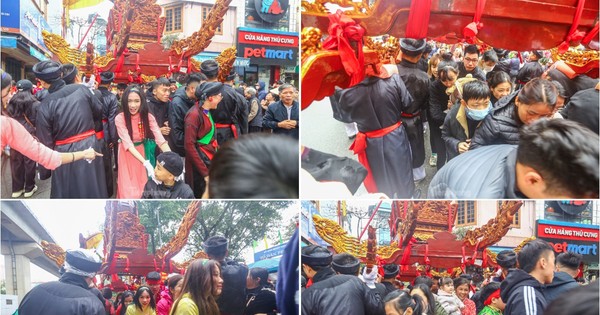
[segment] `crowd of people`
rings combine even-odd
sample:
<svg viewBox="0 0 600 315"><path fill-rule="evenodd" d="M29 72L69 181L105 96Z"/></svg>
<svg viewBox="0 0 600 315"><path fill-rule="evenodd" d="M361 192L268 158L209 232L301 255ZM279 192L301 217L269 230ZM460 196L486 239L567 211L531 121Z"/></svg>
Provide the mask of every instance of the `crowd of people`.
<svg viewBox="0 0 600 315"><path fill-rule="evenodd" d="M165 280L159 272L153 271L142 277L143 282L127 284L127 290L116 292L112 290L110 284L96 285L97 280L96 273L100 271L102 264L98 255L86 249L67 250L59 281L49 282L36 286L24 297L19 306L18 315L46 314L133 315L217 315L221 314L240 315L254 315L297 314L297 312L282 312L282 309L289 309L297 292L297 288L287 294L280 292L276 298L275 286L266 269L257 267L249 269L246 265L239 263L228 258L228 240L220 236L212 236L202 243L208 258L193 260L187 267L184 274L175 273L168 275ZM286 282L292 279L282 278ZM284 284L277 288L286 288Z"/></svg>
<svg viewBox="0 0 600 315"><path fill-rule="evenodd" d="M437 170L428 188L426 198L598 198L599 81L582 74L577 75L563 61L552 61L548 52L535 51L519 54L496 48L463 44L448 45L425 40L400 39L400 52L393 64L365 64L364 78L346 89L337 88L330 98L334 118L346 124L349 138L354 140L351 149L368 172L363 184L369 193L382 193L391 198L417 198L425 196L425 191L417 191L414 186L425 178L426 146L430 147L432 153L427 163ZM340 169L332 169L330 179L305 167L317 180L332 181ZM430 131L428 144L423 133Z"/></svg>
<svg viewBox="0 0 600 315"><path fill-rule="evenodd" d="M348 253L333 254L326 248L316 245L309 245L302 248L301 262L302 266L302 314L309 315L341 314L402 315L418 314L437 315L498 315L502 314L531 315L539 314L554 315L582 314L587 315L598 314L600 293L598 282L586 283L580 278L582 257L579 253L564 252L556 256L551 246L543 240L533 240L525 244L517 254L512 249L498 252L496 260L498 267L491 275L476 268L469 273L465 272L454 278L419 275L408 284L407 273L402 274L397 264L374 265L369 269L365 264L361 271L361 261Z"/></svg>
<svg viewBox="0 0 600 315"><path fill-rule="evenodd" d="M277 80L269 91L263 81L257 82L254 89L243 82L235 86L237 75L232 71L224 83L218 82L219 66L213 59L201 63L201 72L178 76L179 82L162 77L146 84L114 84L115 73L101 72L98 80L86 79L74 65L48 61L39 62L32 69L37 85L28 80L13 81L9 74L2 70L2 149L10 148L12 183L12 198L31 197L38 190L35 184L36 162L40 164L39 175L41 179L52 178L50 198L106 198L113 197L125 199L154 198L172 199L183 198L297 198L298 192L298 143L299 113L297 89L292 85ZM58 152L41 151L39 144ZM241 177L245 184L234 187ZM67 153L67 158L59 159L59 153ZM27 147L16 143L18 139L26 143Z"/></svg>

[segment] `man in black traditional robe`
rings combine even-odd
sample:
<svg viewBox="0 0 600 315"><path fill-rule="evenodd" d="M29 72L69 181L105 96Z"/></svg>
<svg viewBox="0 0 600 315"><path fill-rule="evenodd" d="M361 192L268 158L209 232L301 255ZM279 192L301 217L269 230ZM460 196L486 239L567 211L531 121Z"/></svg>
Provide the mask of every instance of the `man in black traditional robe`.
<svg viewBox="0 0 600 315"><path fill-rule="evenodd" d="M221 93L223 98L215 109L210 110L212 117L217 128L217 143L221 147L227 140L240 137L239 135L248 133L248 113L245 98L234 90L231 86L226 84ZM201 72L207 76L207 82L216 82L219 71L219 67L216 61L212 60L207 60L201 63ZM236 74L231 74L226 80L230 80L231 76Z"/></svg>
<svg viewBox="0 0 600 315"><path fill-rule="evenodd" d="M115 123L115 119L118 112L118 103L117 96L108 90L114 78L114 73L108 71L100 73L101 81L98 89L101 94L101 100L103 108L102 113L102 134L105 145L103 147L103 155L108 196L112 196L114 192L113 185L113 175L112 166L113 162L112 157L112 150L117 150L118 136Z"/></svg>
<svg viewBox="0 0 600 315"><path fill-rule="evenodd" d="M351 148L368 171L367 177L364 183L367 190L371 193L381 192L392 198L409 198L413 197L414 185L412 171L412 159L407 133L402 123L402 114L413 103L412 98L398 74L391 75L382 67L378 64L377 72L373 72L368 75L359 83L349 88L337 91L334 95L336 101L332 103L335 118L343 122L356 122L359 131Z"/></svg>
<svg viewBox="0 0 600 315"><path fill-rule="evenodd" d="M402 55L402 59L398 66L398 72L413 100L406 108L401 115L402 122L406 130L410 142L412 157L413 176L415 181L422 180L426 176L424 166L425 154L425 150L422 114L427 108L429 100L429 85L430 81L427 74L418 68L418 63L426 47L426 40L405 39L401 39L400 44Z"/></svg>
<svg viewBox="0 0 600 315"><path fill-rule="evenodd" d="M44 88L47 88L50 94L41 102L37 115L36 135L43 144L59 152L72 152L84 150L90 148L100 152L102 148L96 137L94 122L102 117L102 105L99 98L85 85L77 84L66 85L62 78L62 64L52 61L43 61L36 64L32 69ZM103 159L96 159L90 162L82 160L64 165L52 171L51 198L108 198ZM49 175L42 175L43 179L47 179Z"/></svg>

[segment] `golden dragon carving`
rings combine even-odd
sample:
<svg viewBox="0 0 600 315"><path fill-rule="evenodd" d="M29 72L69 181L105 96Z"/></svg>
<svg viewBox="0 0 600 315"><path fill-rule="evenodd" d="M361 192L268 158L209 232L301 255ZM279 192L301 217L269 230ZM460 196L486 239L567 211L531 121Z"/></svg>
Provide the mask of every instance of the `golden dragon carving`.
<svg viewBox="0 0 600 315"><path fill-rule="evenodd" d="M45 30L42 30L42 36L45 44L48 49L58 57L59 61L63 64L67 63L71 63L78 67L83 67L86 63L86 53L73 48L68 44L64 38L56 34L51 33Z"/></svg>
<svg viewBox="0 0 600 315"><path fill-rule="evenodd" d="M227 77L231 71L236 58L237 51L236 47L229 47L220 53L214 60L219 64L219 71L218 80L221 82L225 82Z"/></svg>
<svg viewBox="0 0 600 315"><path fill-rule="evenodd" d="M178 269L182 270L187 269L187 268L194 260L199 259L209 259L208 255L203 251L200 251L196 253L193 257L186 261L181 263L173 262L172 262L174 266Z"/></svg>
<svg viewBox="0 0 600 315"><path fill-rule="evenodd" d="M315 54L320 51L323 50L321 41L322 33L320 29L313 27L304 27L301 32L301 56L302 60L310 56Z"/></svg>
<svg viewBox="0 0 600 315"><path fill-rule="evenodd" d="M600 59L600 52L596 50L585 50L583 51L571 49L564 53L560 55L557 48L551 48L550 52L552 60L556 61L561 60L570 65L578 67L582 67L588 64L596 62L597 64Z"/></svg>
<svg viewBox="0 0 600 315"><path fill-rule="evenodd" d="M200 209L200 201L196 200L191 202L188 206L182 220L178 230L174 237L166 244L156 251L155 256L160 260L168 260L177 254L183 247L187 242L188 237L191 229L196 220L197 215Z"/></svg>
<svg viewBox="0 0 600 315"><path fill-rule="evenodd" d="M183 55L183 57L190 57L203 51L211 42L217 28L223 22L223 18L227 11L232 0L217 0L208 14L207 18L203 22L201 28L190 36L184 39L173 42L171 49L173 51L178 55Z"/></svg>
<svg viewBox="0 0 600 315"><path fill-rule="evenodd" d="M504 237L510 228L510 226L513 222L514 214L519 210L523 203L522 201L502 201L500 208L497 212L497 216L491 219L484 225L473 230L469 230L466 234L463 240L464 242L474 246L479 243L479 248L484 248L495 243L496 243Z"/></svg>
<svg viewBox="0 0 600 315"><path fill-rule="evenodd" d="M45 255L53 261L55 262L58 267L62 267L64 263L66 254L65 250L63 249L58 245L54 243L48 242L42 239L41 244L42 248Z"/></svg>
<svg viewBox="0 0 600 315"><path fill-rule="evenodd" d="M47 48L58 57L61 64L70 63L74 64L77 68L81 69L85 67L89 58L92 58L91 62L100 67L104 67L111 61L115 59L110 51L106 56L100 56L96 55L90 56L84 51L80 51L71 47L61 36L51 33L43 29L42 34L44 42Z"/></svg>
<svg viewBox="0 0 600 315"><path fill-rule="evenodd" d="M338 7L348 15L353 15L366 16L371 13L372 9L372 5L371 7L368 0L315 0L311 1L303 0L301 2L301 6L302 14L321 15L326 15L333 10Z"/></svg>
<svg viewBox="0 0 600 315"><path fill-rule="evenodd" d="M337 253L348 253L360 259L367 259L367 240L361 242L355 237L351 236L334 221L314 214L313 220L317 233L327 242L332 246ZM395 241L389 246L377 246L377 255L384 259L390 258L393 255L400 250Z"/></svg>
<svg viewBox="0 0 600 315"><path fill-rule="evenodd" d="M396 64L396 58L400 50L399 39L392 36L389 36L385 42L379 41L374 41L373 37L365 36L364 39L364 45L369 49L377 52L379 59L384 63Z"/></svg>

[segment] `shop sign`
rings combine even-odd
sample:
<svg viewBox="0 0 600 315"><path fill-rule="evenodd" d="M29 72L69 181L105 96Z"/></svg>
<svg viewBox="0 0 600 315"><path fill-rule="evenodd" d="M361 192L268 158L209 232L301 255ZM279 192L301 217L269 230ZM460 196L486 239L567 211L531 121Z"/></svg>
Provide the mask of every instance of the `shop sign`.
<svg viewBox="0 0 600 315"><path fill-rule="evenodd" d="M41 61L44 61L49 59L44 55L44 54L40 52L36 49L35 48L30 46L29 48L30 52L30 56L31 55Z"/></svg>
<svg viewBox="0 0 600 315"><path fill-rule="evenodd" d="M20 25L20 1L1 1L0 8L1 15L0 22L1 27L3 32L19 33Z"/></svg>
<svg viewBox="0 0 600 315"><path fill-rule="evenodd" d="M589 263L598 263L598 246L600 239L600 228L594 225L578 224L574 223L550 221L546 220L537 220L537 237L550 243L557 255L563 252L572 252L581 254L584 258L584 262Z"/></svg>
<svg viewBox="0 0 600 315"><path fill-rule="evenodd" d="M254 0L255 6L256 11L260 18L266 22L270 23L274 23L280 20L284 16L287 11L289 7L289 0Z"/></svg>
<svg viewBox="0 0 600 315"><path fill-rule="evenodd" d="M287 245L287 241L286 243L280 244L262 251L256 252L254 255L254 262L258 261L271 258L277 257L283 255L284 250Z"/></svg>
<svg viewBox="0 0 600 315"><path fill-rule="evenodd" d="M238 44L237 48L238 52L238 56L245 58L249 58L251 64L266 65L296 65L298 57L298 34L287 32L266 32L257 29L243 28L238 28L238 34L237 38Z"/></svg>
<svg viewBox="0 0 600 315"><path fill-rule="evenodd" d="M43 40L42 34L42 30L46 30L52 32L50 27L42 14L33 4L31 1L21 1L22 6L20 9L21 20L20 31L21 34L26 37L44 51L48 52ZM2 1L3 3L6 1Z"/></svg>

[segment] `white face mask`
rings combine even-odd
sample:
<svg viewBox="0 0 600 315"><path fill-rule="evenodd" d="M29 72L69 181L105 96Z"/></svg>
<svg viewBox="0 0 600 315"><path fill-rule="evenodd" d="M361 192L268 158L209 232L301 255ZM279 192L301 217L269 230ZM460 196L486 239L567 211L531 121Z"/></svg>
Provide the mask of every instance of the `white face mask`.
<svg viewBox="0 0 600 315"><path fill-rule="evenodd" d="M494 66L490 67L486 66L483 68L484 73L486 73L486 74L494 69Z"/></svg>

